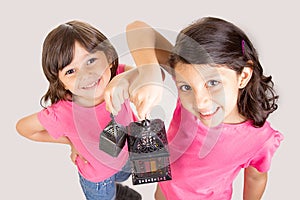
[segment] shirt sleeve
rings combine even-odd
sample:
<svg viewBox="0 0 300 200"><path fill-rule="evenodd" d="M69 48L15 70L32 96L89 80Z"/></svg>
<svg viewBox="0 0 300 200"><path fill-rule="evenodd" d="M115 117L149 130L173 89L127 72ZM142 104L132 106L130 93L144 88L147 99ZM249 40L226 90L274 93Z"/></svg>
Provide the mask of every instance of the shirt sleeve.
<svg viewBox="0 0 300 200"><path fill-rule="evenodd" d="M57 108L56 110L55 106L51 106L41 110L38 114L38 118L40 122L47 131L53 138L57 139L62 136L64 136L64 128L63 124L59 118L56 112Z"/></svg>
<svg viewBox="0 0 300 200"><path fill-rule="evenodd" d="M275 152L278 148L280 144L280 143L283 139L283 135L280 133L276 131L275 131L270 138L266 141L261 149L257 151L257 152L252 158L249 163L249 165L255 168L259 171L262 172L266 172L270 169L271 163L272 158Z"/></svg>
<svg viewBox="0 0 300 200"><path fill-rule="evenodd" d="M117 75L124 72L125 70L125 65L123 64L119 64L116 72Z"/></svg>

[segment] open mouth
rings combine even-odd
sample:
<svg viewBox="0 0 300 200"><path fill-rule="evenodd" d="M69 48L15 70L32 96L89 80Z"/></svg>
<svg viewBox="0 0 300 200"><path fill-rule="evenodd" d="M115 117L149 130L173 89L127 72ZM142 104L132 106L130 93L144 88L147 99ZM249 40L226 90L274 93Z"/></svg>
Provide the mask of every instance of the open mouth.
<svg viewBox="0 0 300 200"><path fill-rule="evenodd" d="M210 118L217 113L220 107L218 107L214 110L205 112L200 113L202 112L199 112L201 118L205 119L209 119Z"/></svg>
<svg viewBox="0 0 300 200"><path fill-rule="evenodd" d="M97 86L100 81L100 77L98 80L91 83L87 85L82 87L82 89L90 89L96 86L96 84Z"/></svg>

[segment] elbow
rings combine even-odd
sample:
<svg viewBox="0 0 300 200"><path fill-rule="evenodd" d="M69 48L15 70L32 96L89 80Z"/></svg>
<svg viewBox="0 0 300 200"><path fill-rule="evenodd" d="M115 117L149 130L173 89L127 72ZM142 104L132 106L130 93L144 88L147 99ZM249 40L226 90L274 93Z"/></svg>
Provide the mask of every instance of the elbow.
<svg viewBox="0 0 300 200"><path fill-rule="evenodd" d="M21 120L17 121L17 122L15 126L17 132L21 135L22 135L21 122Z"/></svg>
<svg viewBox="0 0 300 200"><path fill-rule="evenodd" d="M15 126L16 130L18 133L20 135L24 137L26 137L26 135L22 127L23 127L22 122L22 120L21 120L17 121L17 122Z"/></svg>
<svg viewBox="0 0 300 200"><path fill-rule="evenodd" d="M31 137L33 134L32 132L31 134L26 125L26 124L23 119L20 119L16 124L15 128L19 135L31 140L32 140Z"/></svg>
<svg viewBox="0 0 300 200"><path fill-rule="evenodd" d="M130 31L136 29L145 28L149 28L150 26L144 22L142 21L141 21L138 20L134 21L130 23L126 26L126 31Z"/></svg>

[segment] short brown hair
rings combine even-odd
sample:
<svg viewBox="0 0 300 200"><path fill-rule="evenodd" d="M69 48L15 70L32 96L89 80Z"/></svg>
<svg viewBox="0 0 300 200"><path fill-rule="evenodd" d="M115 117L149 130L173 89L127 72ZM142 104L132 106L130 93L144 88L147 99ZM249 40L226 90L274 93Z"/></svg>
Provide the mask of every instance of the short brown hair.
<svg viewBox="0 0 300 200"><path fill-rule="evenodd" d="M68 100L72 95L70 91L66 90L61 82L58 77L58 72L71 63L73 59L74 53L75 42L77 42L84 47L87 51L91 53L95 51L103 51L110 65L112 65L111 70L111 78L115 76L117 71L118 63L118 57L117 53L115 49L105 35L95 28L89 24L84 22L78 21L71 21L60 25L51 31L46 37L43 44L42 59L42 65L44 73L46 77L49 82L49 86L48 90L41 100L41 104L46 103L49 99L52 105L60 100Z"/></svg>

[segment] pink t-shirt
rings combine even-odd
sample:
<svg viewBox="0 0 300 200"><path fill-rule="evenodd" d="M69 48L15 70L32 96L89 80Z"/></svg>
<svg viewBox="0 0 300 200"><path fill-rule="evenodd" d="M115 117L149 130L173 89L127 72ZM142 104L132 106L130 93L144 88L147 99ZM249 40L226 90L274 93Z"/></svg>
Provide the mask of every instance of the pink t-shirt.
<svg viewBox="0 0 300 200"><path fill-rule="evenodd" d="M38 119L51 136L58 138L62 136L65 136L69 138L76 149L89 163L85 163L78 157L76 160L77 167L81 175L90 181L97 182L105 180L120 170L126 162L128 158L127 146L124 147L118 157L112 157L99 149L99 145L100 133L111 120L110 114L105 107L105 102L90 108L82 107L70 101L60 101L39 112ZM122 106L121 110L115 118L117 122L125 126L136 119L131 109L128 100ZM120 65L117 73L124 72L124 65Z"/></svg>
<svg viewBox="0 0 300 200"><path fill-rule="evenodd" d="M254 128L249 121L239 124L223 124L214 128L207 128L200 121L181 106L179 100L167 133L169 144L172 180L158 183L167 199L177 200L178 199L224 200L231 199L232 193L232 185L233 181L241 169L250 166L254 167L261 172L265 172L269 170L272 156L279 146L283 136L277 131L271 128L267 121L262 128Z"/></svg>

